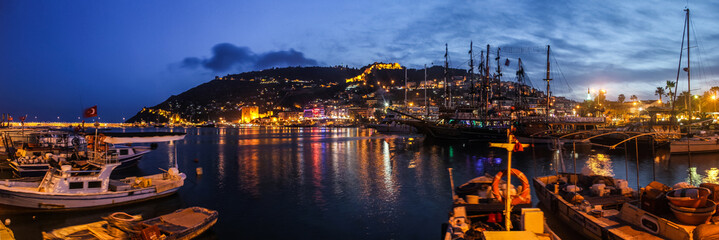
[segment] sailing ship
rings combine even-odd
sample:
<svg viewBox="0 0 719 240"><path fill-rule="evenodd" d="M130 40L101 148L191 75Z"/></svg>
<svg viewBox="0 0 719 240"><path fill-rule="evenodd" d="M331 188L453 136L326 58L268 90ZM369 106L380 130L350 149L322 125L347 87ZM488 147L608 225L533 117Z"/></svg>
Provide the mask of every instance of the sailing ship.
<svg viewBox="0 0 719 240"><path fill-rule="evenodd" d="M435 122L431 122L424 119L418 119L421 121L407 121L406 124L413 126L420 132L432 138L440 140L461 141L503 142L507 140L505 130L509 128L511 119L507 116L490 116L484 112L480 117L477 113L478 109L474 109L472 105L469 108L455 105L453 102L451 85L448 81L448 51L445 47L444 81L444 104L440 110L440 114L439 119ZM472 44L470 44L470 74L472 99L474 99L474 80L472 51ZM487 54L486 77L483 81L483 86L488 86L490 81L499 81L497 77L491 80L489 78L489 54ZM489 45L487 45L487 53L489 53ZM480 111L489 109L483 108L478 110ZM478 94L483 97L486 94ZM482 93L489 92L482 90Z"/></svg>

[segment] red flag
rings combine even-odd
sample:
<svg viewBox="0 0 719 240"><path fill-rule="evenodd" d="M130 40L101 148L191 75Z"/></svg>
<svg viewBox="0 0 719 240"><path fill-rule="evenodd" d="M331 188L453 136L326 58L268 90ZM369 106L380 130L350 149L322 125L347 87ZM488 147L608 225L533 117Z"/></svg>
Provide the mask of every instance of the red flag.
<svg viewBox="0 0 719 240"><path fill-rule="evenodd" d="M97 106L95 105L85 110L83 115L84 115L85 118L96 117L97 115Z"/></svg>
<svg viewBox="0 0 719 240"><path fill-rule="evenodd" d="M8 121L13 121L13 117L8 115Z"/></svg>
<svg viewBox="0 0 719 240"><path fill-rule="evenodd" d="M510 60L507 58L505 62L505 66L509 66L510 64Z"/></svg>
<svg viewBox="0 0 719 240"><path fill-rule="evenodd" d="M517 141L515 144L513 151L514 152L519 152L523 151L523 147L521 143Z"/></svg>
<svg viewBox="0 0 719 240"><path fill-rule="evenodd" d="M23 122L25 121L27 116L25 115L26 116L21 116L20 118L21 122L25 123Z"/></svg>

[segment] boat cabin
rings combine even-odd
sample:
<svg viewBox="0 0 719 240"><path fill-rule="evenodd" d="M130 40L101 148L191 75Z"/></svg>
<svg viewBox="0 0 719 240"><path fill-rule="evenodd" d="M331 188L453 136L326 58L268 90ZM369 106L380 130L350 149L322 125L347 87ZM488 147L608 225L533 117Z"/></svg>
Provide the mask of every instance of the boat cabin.
<svg viewBox="0 0 719 240"><path fill-rule="evenodd" d="M113 169L119 165L117 162L113 164L107 164L98 169L92 170L82 170L72 169L72 166L68 165L63 165L58 168L54 166L48 171L38 187L38 192L59 193L71 193L75 194L80 193L101 193L107 191L110 183L110 175Z"/></svg>

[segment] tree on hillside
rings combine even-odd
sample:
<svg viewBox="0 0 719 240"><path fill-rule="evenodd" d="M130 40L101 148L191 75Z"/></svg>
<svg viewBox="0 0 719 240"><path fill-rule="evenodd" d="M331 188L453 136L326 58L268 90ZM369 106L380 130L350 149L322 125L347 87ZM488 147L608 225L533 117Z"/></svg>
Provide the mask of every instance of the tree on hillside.
<svg viewBox="0 0 719 240"><path fill-rule="evenodd" d="M630 98L630 102L631 100L633 102L638 100L638 97L636 95L632 95Z"/></svg>
<svg viewBox="0 0 719 240"><path fill-rule="evenodd" d="M624 102L626 98L624 94L619 94L618 98L618 102L621 103L623 103Z"/></svg>

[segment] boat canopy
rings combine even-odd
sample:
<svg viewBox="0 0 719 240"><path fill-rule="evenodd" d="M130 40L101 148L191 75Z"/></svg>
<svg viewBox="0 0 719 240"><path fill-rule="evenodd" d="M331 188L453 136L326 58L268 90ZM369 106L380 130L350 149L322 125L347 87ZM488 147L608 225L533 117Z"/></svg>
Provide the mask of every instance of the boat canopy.
<svg viewBox="0 0 719 240"><path fill-rule="evenodd" d="M106 143L115 144L140 143L147 143L164 142L180 140L184 139L185 133L159 132L150 132L128 133L107 133L102 134L106 136L103 141Z"/></svg>

